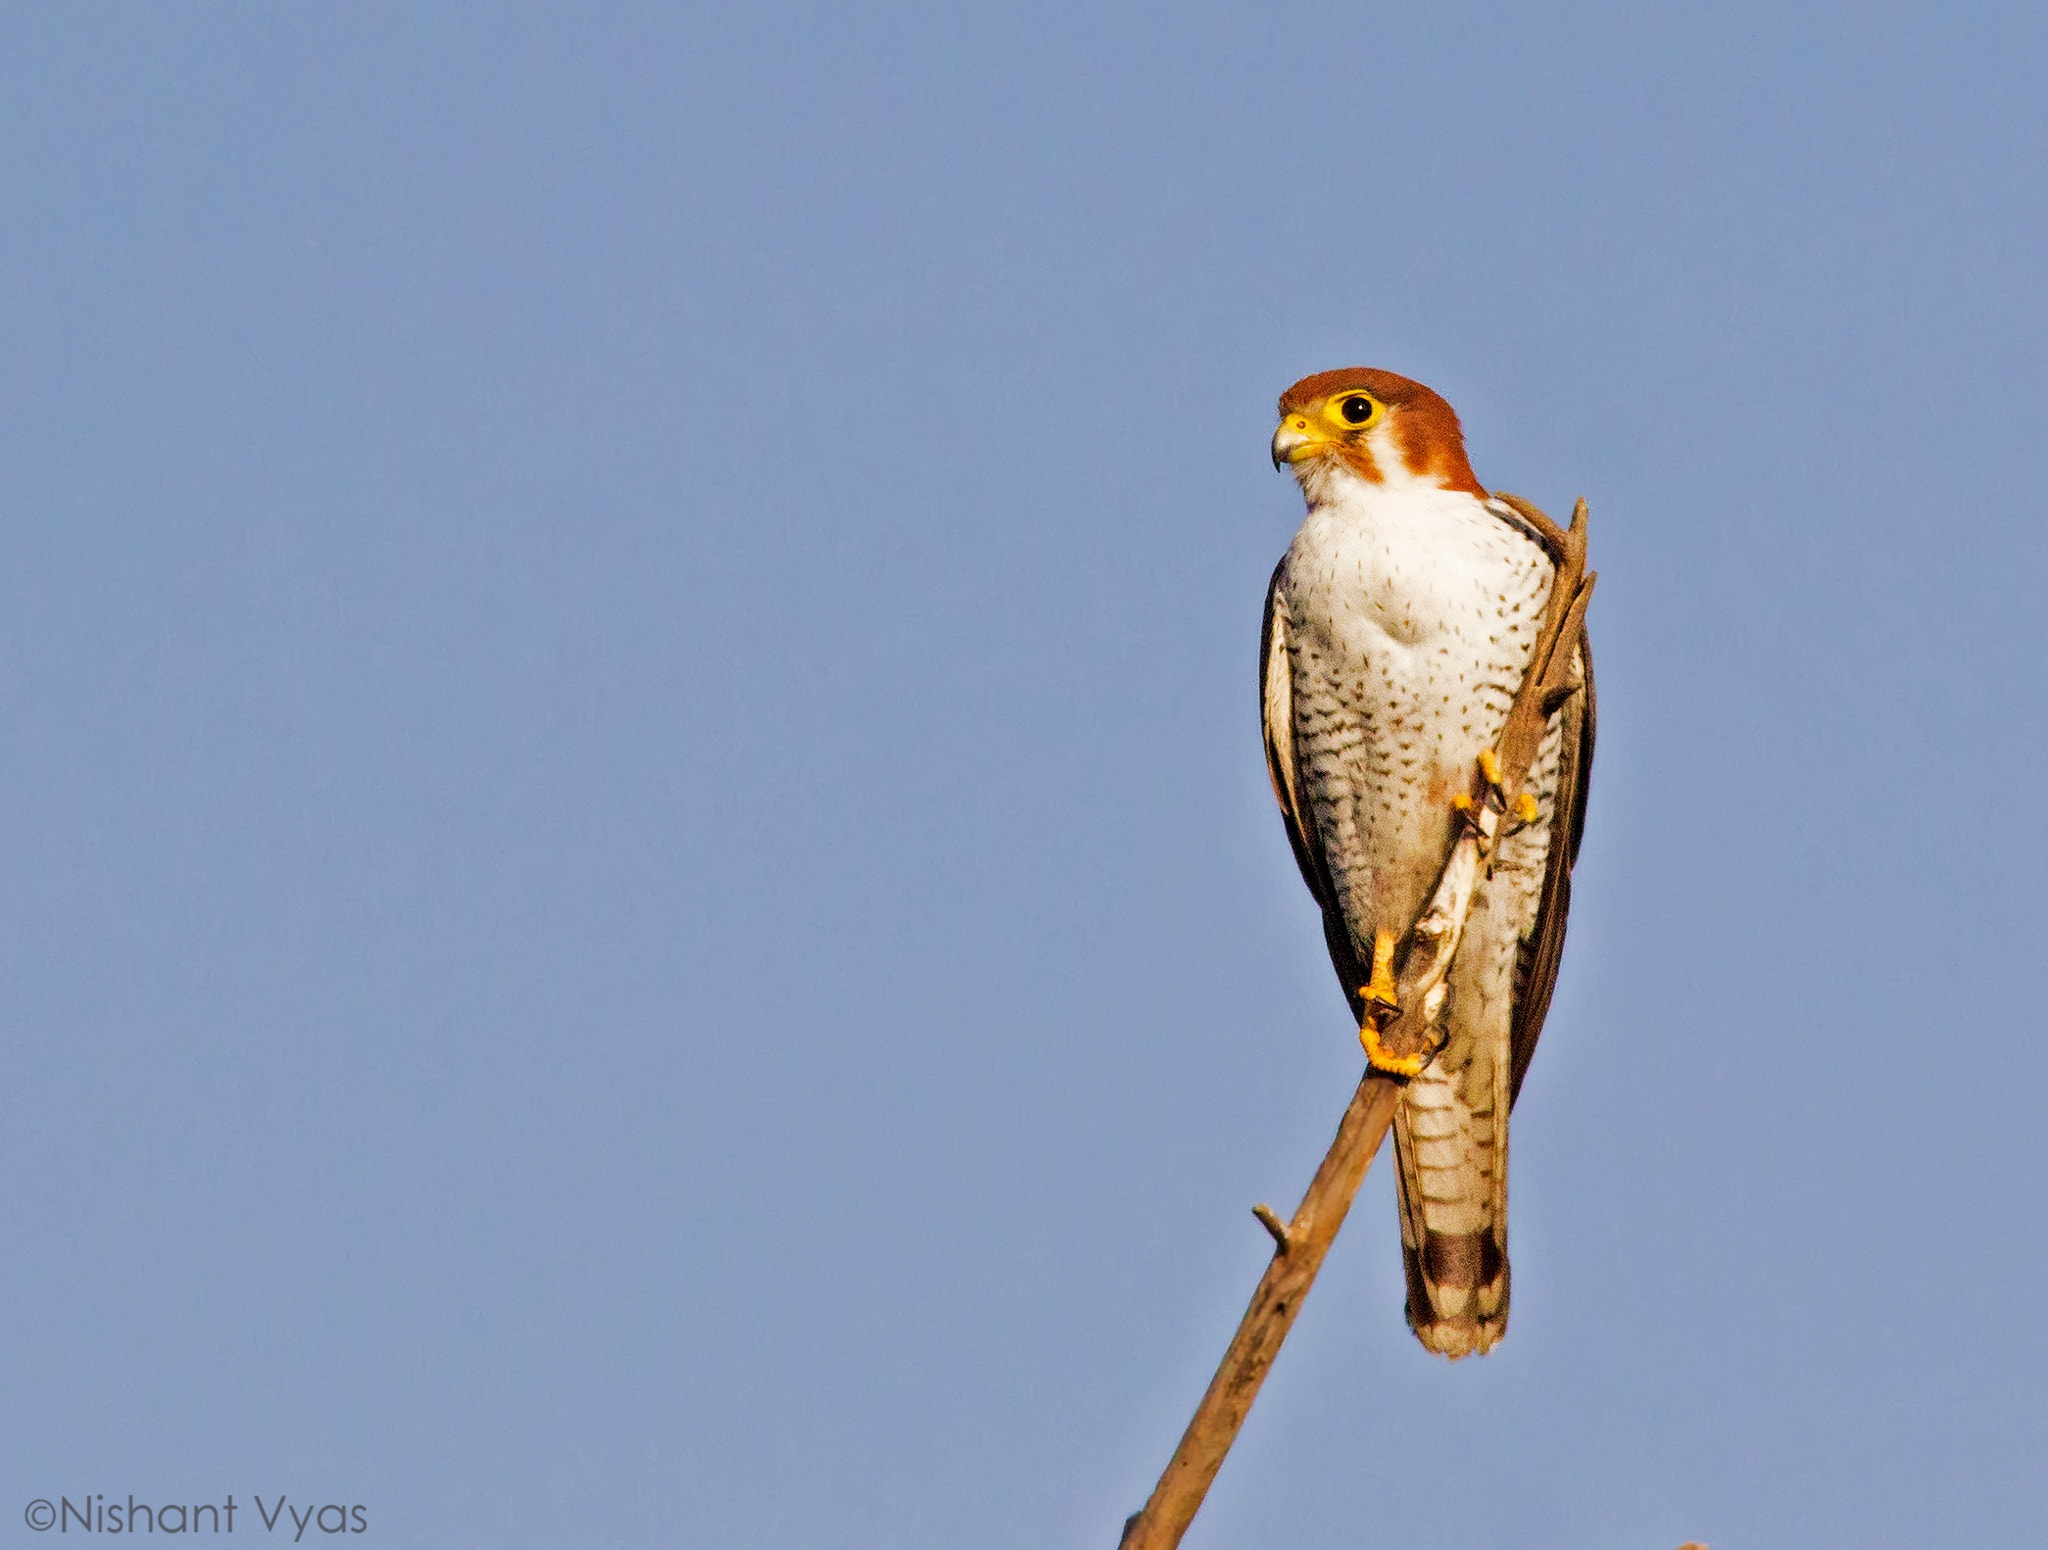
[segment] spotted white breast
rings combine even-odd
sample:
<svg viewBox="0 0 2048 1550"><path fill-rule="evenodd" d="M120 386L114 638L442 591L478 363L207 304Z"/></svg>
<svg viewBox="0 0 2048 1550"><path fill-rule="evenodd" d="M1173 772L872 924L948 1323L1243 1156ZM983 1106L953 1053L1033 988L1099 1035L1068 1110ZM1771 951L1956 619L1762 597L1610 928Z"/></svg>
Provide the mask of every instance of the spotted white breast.
<svg viewBox="0 0 2048 1550"><path fill-rule="evenodd" d="M1324 907L1330 951L1355 1014L1376 930L1405 937L1435 884L1454 836L1452 797L1469 789L1477 755L1497 741L1541 628L1554 568L1547 549L1509 506L1421 480L1367 480L1333 466L1307 484L1312 507L1273 578L1268 636L1287 657L1268 665L1285 673L1288 772L1301 804L1296 852ZM1537 801L1537 818L1504 832L1476 898L1449 982L1444 1048L1406 1088L1394 1124L1410 1324L1427 1347L1453 1357L1489 1350L1505 1330L1509 1283L1506 1243L1508 1112L1548 997L1568 890L1568 868L1552 866L1563 748L1585 723L1577 710L1559 709L1524 785ZM1540 987L1531 987L1530 958L1549 886L1558 926Z"/></svg>

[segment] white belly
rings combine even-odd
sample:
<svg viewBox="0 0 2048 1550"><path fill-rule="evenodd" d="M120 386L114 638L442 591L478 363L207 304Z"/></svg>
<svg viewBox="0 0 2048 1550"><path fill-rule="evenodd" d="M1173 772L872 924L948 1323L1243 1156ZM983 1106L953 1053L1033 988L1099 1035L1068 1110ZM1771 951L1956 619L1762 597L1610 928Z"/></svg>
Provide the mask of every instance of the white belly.
<svg viewBox="0 0 2048 1550"><path fill-rule="evenodd" d="M1499 735L1540 629L1553 571L1539 544L1472 495L1419 485L1373 486L1347 476L1331 482L1287 551L1281 581L1290 623L1297 756L1303 790L1345 919L1368 960L1373 929L1407 932L1437 876L1451 835L1451 797L1470 788L1474 760Z"/></svg>

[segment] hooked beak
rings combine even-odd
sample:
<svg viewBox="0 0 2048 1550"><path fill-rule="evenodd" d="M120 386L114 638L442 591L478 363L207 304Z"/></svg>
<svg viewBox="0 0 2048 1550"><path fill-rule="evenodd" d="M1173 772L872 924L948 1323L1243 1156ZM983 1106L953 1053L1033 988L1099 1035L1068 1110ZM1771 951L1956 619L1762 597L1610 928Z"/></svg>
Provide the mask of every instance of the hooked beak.
<svg viewBox="0 0 2048 1550"><path fill-rule="evenodd" d="M1276 471L1311 454L1315 448L1315 442L1309 433L1306 416L1290 415L1282 420L1274 434L1271 445L1272 462Z"/></svg>

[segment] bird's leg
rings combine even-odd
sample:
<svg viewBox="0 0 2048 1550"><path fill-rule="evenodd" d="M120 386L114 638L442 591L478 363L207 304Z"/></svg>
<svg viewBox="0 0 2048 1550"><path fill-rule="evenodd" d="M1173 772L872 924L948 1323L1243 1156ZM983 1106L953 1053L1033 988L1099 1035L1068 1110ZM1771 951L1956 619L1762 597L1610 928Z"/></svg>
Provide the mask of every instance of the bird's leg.
<svg viewBox="0 0 2048 1550"><path fill-rule="evenodd" d="M1397 987L1393 971L1393 957L1397 943L1393 932L1378 930L1375 934L1370 984L1362 988L1361 995L1369 1011L1378 1012L1389 1018L1398 1011Z"/></svg>
<svg viewBox="0 0 2048 1550"><path fill-rule="evenodd" d="M1379 1036L1396 1018L1399 1010L1392 962L1397 940L1392 932L1381 930L1375 932L1371 981L1361 991L1364 1010L1360 1028L1360 1040L1371 1068L1391 1075L1411 1077L1419 1073L1427 1062L1427 1057L1396 1056L1381 1045Z"/></svg>

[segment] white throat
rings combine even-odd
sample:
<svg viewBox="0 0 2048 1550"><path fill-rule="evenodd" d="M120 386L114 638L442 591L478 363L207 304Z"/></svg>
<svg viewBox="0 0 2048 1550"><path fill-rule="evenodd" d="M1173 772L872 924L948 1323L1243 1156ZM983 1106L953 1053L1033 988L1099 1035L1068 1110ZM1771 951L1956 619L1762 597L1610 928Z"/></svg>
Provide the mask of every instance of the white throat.
<svg viewBox="0 0 2048 1550"><path fill-rule="evenodd" d="M1413 473L1396 450L1372 447L1381 478L1370 482L1336 457L1315 457L1293 465L1293 471L1311 511L1332 505L1355 509L1383 504L1406 506L1447 496L1466 502L1477 500L1467 492L1448 489L1438 478Z"/></svg>

